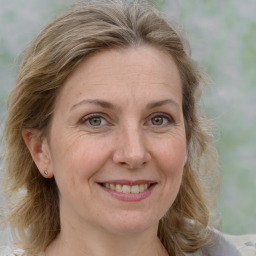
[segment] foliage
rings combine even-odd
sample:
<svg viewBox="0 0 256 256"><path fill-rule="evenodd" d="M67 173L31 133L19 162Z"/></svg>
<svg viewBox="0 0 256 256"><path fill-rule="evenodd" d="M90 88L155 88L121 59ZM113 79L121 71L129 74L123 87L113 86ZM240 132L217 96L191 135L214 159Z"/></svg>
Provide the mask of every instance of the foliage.
<svg viewBox="0 0 256 256"><path fill-rule="evenodd" d="M148 1L152 3L160 10L162 10L166 3L166 1L164 0L150 0Z"/></svg>
<svg viewBox="0 0 256 256"><path fill-rule="evenodd" d="M182 0L180 4L180 20L184 25L191 43L194 57L206 70L212 81L211 88L206 90L203 103L209 115L218 126L219 131L215 138L220 157L219 169L222 186L219 208L222 216L221 227L224 232L236 234L249 233L256 233L256 206L255 202L256 194L256 174L254 170L256 155L256 135L255 131L256 119L256 71L256 6L254 1L247 0L242 2L238 0L228 0L224 1L218 0L194 0L188 1Z"/></svg>

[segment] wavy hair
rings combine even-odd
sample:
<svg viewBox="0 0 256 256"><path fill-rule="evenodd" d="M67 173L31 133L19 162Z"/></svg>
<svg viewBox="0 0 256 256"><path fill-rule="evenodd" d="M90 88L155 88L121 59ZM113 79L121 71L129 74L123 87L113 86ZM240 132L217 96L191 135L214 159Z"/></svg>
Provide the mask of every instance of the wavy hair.
<svg viewBox="0 0 256 256"><path fill-rule="evenodd" d="M60 222L58 189L54 179L45 179L38 170L22 138L22 129L36 129L46 134L54 112L56 97L64 82L82 61L91 55L105 49L137 47L145 45L150 45L164 51L172 56L178 68L182 82L183 106L187 143L188 159L184 169L181 187L174 203L159 223L158 236L170 255L179 255L183 252L194 252L209 242L210 237L208 229L210 217L209 203L214 197L210 186L215 178L216 154L207 120L200 116L196 106L200 95L200 85L205 79L205 75L190 57L180 33L170 25L162 14L145 1L106 0L82 1L71 8L44 28L27 49L20 67L15 87L11 92L8 99L8 112L4 127L4 149L5 182L6 194L9 199L10 214L6 217L11 226L17 245L24 250L26 255L34 256L45 249L56 237L61 229Z"/></svg>

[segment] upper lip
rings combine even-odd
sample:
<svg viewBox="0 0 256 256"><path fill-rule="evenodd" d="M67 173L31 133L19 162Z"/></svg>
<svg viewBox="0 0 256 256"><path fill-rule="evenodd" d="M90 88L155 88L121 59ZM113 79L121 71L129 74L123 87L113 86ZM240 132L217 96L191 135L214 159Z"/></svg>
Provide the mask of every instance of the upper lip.
<svg viewBox="0 0 256 256"><path fill-rule="evenodd" d="M142 184L154 184L158 182L151 180L132 180L134 181L130 180L106 180L108 181L97 182L100 184L104 183L104 184L108 183L109 184L113 184L117 185L115 184L126 185L130 185L130 186Z"/></svg>

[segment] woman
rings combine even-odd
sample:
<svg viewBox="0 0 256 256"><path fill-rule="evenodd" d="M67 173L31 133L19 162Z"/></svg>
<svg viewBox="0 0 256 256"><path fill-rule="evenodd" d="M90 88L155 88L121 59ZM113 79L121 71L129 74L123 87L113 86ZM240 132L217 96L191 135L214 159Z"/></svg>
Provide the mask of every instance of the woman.
<svg viewBox="0 0 256 256"><path fill-rule="evenodd" d="M5 126L5 140L6 188L11 197L17 200L10 206L11 212L8 218L12 228L16 232L17 254L54 256L59 255L152 255L239 255L235 248L210 227L209 200L209 184L213 183L216 154L204 119L199 116L196 109L200 83L204 76L187 54L180 36L153 7L142 1L101 1L83 2L49 24L32 43L26 53L20 68L16 86L10 94L8 105L9 110Z"/></svg>

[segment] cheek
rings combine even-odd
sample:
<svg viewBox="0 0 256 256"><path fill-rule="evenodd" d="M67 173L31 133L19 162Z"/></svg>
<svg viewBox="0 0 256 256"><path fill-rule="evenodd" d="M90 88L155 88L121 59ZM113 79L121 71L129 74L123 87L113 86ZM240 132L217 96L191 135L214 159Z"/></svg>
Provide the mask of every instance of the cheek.
<svg viewBox="0 0 256 256"><path fill-rule="evenodd" d="M167 140L161 145L157 147L156 146L154 151L158 160L158 162L167 173L171 175L175 175L178 173L182 172L183 169L186 162L187 157L186 148L186 144L185 140L172 140L170 139L169 141Z"/></svg>
<svg viewBox="0 0 256 256"><path fill-rule="evenodd" d="M185 140L175 140L166 140L164 145L160 148L156 148L158 163L158 171L159 169L163 178L163 188L164 190L163 195L166 195L163 198L163 204L168 208L164 209L167 211L174 201L179 191L183 175L183 171L186 160L186 145Z"/></svg>
<svg viewBox="0 0 256 256"><path fill-rule="evenodd" d="M106 160L109 154L109 150L107 149L107 145L93 141L84 136L80 136L71 140L63 140L60 142L55 144L53 155L53 170L56 176L65 176L67 179L67 176L75 181L81 181L85 179L88 179L96 173L99 170Z"/></svg>

